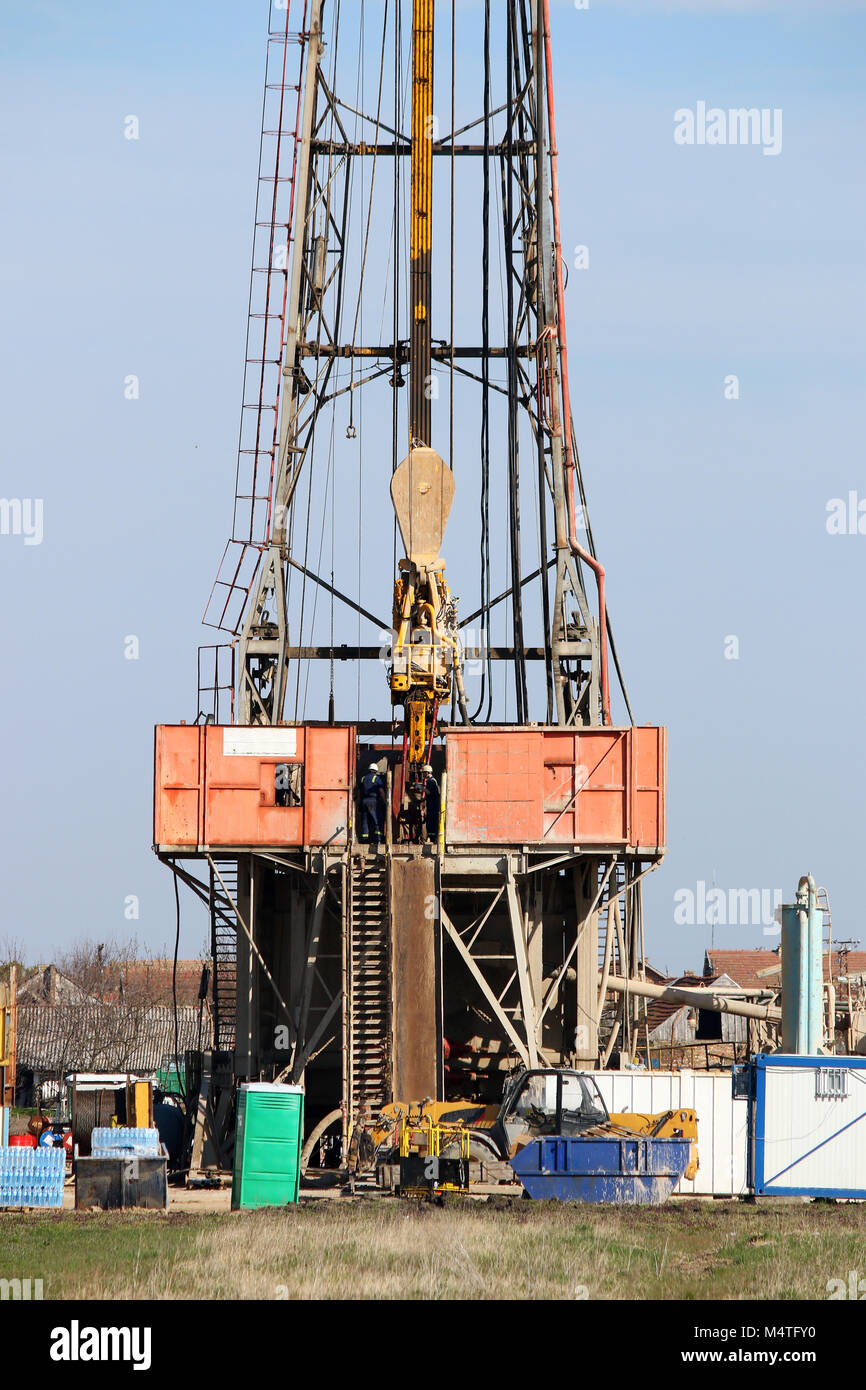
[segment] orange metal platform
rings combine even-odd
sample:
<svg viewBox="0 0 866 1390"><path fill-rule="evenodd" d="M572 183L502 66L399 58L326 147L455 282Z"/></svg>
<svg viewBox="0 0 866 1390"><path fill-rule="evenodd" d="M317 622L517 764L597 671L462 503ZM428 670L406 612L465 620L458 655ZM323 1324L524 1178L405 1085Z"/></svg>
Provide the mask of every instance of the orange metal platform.
<svg viewBox="0 0 866 1390"><path fill-rule="evenodd" d="M624 846L662 848L665 843L665 793L666 729L650 727L584 728L568 732L556 729L450 729L446 735L448 771L446 837L450 844L550 844Z"/></svg>
<svg viewBox="0 0 866 1390"><path fill-rule="evenodd" d="M665 847L666 729L657 727L587 728L571 731L554 728L485 727L444 729L447 774L446 843L457 848L487 845L632 847L655 852ZM228 848L345 845L353 816L356 744L355 726L285 726L268 727L169 725L156 728L155 755L154 844L162 852ZM302 805L277 805L276 769L279 764L303 765Z"/></svg>

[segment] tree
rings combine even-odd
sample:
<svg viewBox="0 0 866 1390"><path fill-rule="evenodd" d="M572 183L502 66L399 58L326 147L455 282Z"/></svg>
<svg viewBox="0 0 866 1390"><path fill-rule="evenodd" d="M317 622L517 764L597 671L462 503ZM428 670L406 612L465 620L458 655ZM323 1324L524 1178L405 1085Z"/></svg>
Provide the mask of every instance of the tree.
<svg viewBox="0 0 866 1390"><path fill-rule="evenodd" d="M11 964L17 965L19 973L19 981L28 973L26 944L20 937L7 933L0 940L0 972L5 973Z"/></svg>

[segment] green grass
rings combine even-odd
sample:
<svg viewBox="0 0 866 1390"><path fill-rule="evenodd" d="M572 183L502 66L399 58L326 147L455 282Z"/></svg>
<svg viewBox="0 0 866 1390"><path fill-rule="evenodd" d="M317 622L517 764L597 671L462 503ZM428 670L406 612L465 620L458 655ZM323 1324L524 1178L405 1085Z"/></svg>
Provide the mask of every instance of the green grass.
<svg viewBox="0 0 866 1390"><path fill-rule="evenodd" d="M235 1214L88 1213L10 1214L0 1217L0 1278L42 1278L45 1298L233 1298L592 1299L827 1299L827 1281L857 1269L866 1277L866 1206L813 1204L677 1203L658 1209L580 1207L512 1200L486 1204L454 1199L439 1207L390 1199L306 1202L296 1209Z"/></svg>

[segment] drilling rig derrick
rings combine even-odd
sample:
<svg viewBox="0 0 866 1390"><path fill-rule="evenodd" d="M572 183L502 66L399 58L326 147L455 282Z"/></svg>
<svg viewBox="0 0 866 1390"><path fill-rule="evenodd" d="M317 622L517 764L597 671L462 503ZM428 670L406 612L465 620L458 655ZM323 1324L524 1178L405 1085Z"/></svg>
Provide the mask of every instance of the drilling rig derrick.
<svg viewBox="0 0 866 1390"><path fill-rule="evenodd" d="M508 0L469 8L430 0L390 0L372 20L318 0L272 4L234 524L205 618L226 634L238 664L233 723L205 710L205 722L157 729L154 848L212 915L218 1047L233 1078L303 1080L311 1122L336 1114L344 1146L393 1098L499 1097L503 1077L514 1064L590 1065L638 1042L636 1000L599 997L598 970L626 978L642 970L641 881L665 853L665 731L629 720L612 722L605 572L595 554L571 415L548 0ZM391 620L378 617L393 586Z"/></svg>

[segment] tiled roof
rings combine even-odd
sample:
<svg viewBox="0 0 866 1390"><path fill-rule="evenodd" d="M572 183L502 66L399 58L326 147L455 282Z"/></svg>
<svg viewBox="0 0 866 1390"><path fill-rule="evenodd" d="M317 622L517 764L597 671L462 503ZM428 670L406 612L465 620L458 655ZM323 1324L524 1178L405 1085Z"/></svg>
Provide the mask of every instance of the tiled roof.
<svg viewBox="0 0 866 1390"><path fill-rule="evenodd" d="M649 1030L651 1034L672 1016L688 1006L680 1002L669 1001L661 999L647 999L647 1021ZM679 986L684 988L704 986L706 982L703 978L692 974L687 974L675 979L669 979L664 982L674 987Z"/></svg>
<svg viewBox="0 0 866 1390"><path fill-rule="evenodd" d="M157 1005L171 1005L173 1000L172 987L173 961L169 958L126 963L121 967L124 995ZM197 1006L203 964L202 960L177 960L177 997L179 1006Z"/></svg>
<svg viewBox="0 0 866 1390"><path fill-rule="evenodd" d="M109 1003L123 1003L137 1007L173 1007L172 975L174 962L170 959L153 959L112 965L110 972L111 985L104 989L102 1000ZM79 1004L100 1002L95 991L89 994L51 965L30 977L19 989L18 998L21 1003L31 999L37 1002ZM177 1005L197 1008L203 962L199 960L179 960L177 964Z"/></svg>
<svg viewBox="0 0 866 1390"><path fill-rule="evenodd" d="M781 988L781 970L776 968L774 973L763 975L759 972L780 967L781 957L776 950L760 949L720 950L708 949L706 953L705 978L713 978L726 973L742 988ZM847 973L866 972L866 951L849 951L847 959ZM832 953L832 974L834 979L841 973L839 953L835 949ZM824 978L828 979L828 959L824 952Z"/></svg>
<svg viewBox="0 0 866 1390"><path fill-rule="evenodd" d="M759 988L771 990L780 986L782 973L777 969L774 974L762 975L758 973L780 966L780 957L775 950L773 949L707 950L705 964L705 981L726 974L743 989Z"/></svg>

